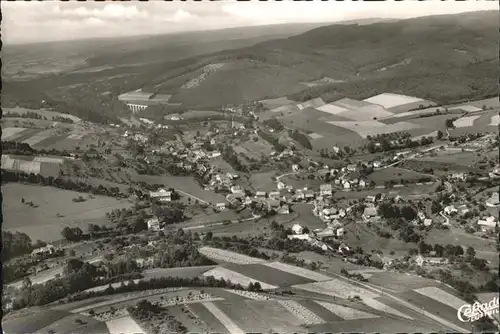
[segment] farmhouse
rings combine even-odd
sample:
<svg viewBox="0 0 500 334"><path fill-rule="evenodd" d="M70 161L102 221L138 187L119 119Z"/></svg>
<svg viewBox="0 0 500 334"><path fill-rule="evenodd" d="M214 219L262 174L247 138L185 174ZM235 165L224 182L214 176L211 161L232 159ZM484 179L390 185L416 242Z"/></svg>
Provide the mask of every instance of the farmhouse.
<svg viewBox="0 0 500 334"><path fill-rule="evenodd" d="M353 172L357 170L357 166L354 164L348 164L346 168L347 170L348 171Z"/></svg>
<svg viewBox="0 0 500 334"><path fill-rule="evenodd" d="M160 202L170 202L172 193L171 191L166 191L165 189L161 188L154 192L150 192L150 196L151 200L156 200Z"/></svg>
<svg viewBox="0 0 500 334"><path fill-rule="evenodd" d="M304 229L301 225L297 224L294 224L292 227L292 232L293 230L294 234L297 234L298 235L303 233Z"/></svg>
<svg viewBox="0 0 500 334"><path fill-rule="evenodd" d="M374 207L366 207L364 210L363 214L362 216L365 221L369 221L373 218L376 217L377 213L377 209Z"/></svg>
<svg viewBox="0 0 500 334"><path fill-rule="evenodd" d="M221 202L222 203L217 203L216 206L216 210L220 211L224 211L226 208L226 204Z"/></svg>
<svg viewBox="0 0 500 334"><path fill-rule="evenodd" d="M159 231L160 229L160 223L158 218L152 218L147 221L148 230L155 231Z"/></svg>
<svg viewBox="0 0 500 334"><path fill-rule="evenodd" d="M498 224L495 217L493 216L489 216L491 217L485 217L481 219L479 219L477 223L481 228L484 233L486 230L490 230L495 228Z"/></svg>
<svg viewBox="0 0 500 334"><path fill-rule="evenodd" d="M332 185L330 184L324 184L320 185L320 195L325 196L331 196L332 194Z"/></svg>
<svg viewBox="0 0 500 334"><path fill-rule="evenodd" d="M453 205L449 205L444 208L444 212L448 215L452 215L457 213L458 211Z"/></svg>
<svg viewBox="0 0 500 334"><path fill-rule="evenodd" d="M449 262L450 261L446 258L438 257L424 257L420 255L418 255L415 260L415 261L419 266L428 265L439 265L448 264Z"/></svg>
<svg viewBox="0 0 500 334"><path fill-rule="evenodd" d="M497 207L500 203L499 198L499 194L498 192L494 192L491 197L487 200L486 201L486 205L490 207Z"/></svg>
<svg viewBox="0 0 500 334"><path fill-rule="evenodd" d="M39 248L38 248L32 251L31 255L36 257L40 257L50 255L55 254L57 250L56 247L50 244L47 245L43 247Z"/></svg>

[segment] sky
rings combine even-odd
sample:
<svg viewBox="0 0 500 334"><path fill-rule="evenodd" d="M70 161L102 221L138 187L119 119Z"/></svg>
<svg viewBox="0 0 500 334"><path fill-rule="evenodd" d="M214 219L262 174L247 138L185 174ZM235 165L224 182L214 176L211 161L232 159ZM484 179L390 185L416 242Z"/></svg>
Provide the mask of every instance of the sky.
<svg viewBox="0 0 500 334"><path fill-rule="evenodd" d="M112 1L98 2L78 2L40 1L32 2L18 1L12 2L2 1L1 6L3 19L1 28L3 43L10 44L81 39L101 37L113 37L173 33L185 31L221 29L235 27L289 23L330 22L367 18L392 18L401 19L422 16L465 12L483 10L498 10L498 2L487 0L478 1L472 0L462 2L433 0L423 1L410 0L398 2L389 1L377 2L348 1L342 2L324 1L300 2L291 1L271 2L238 2L234 1L200 2L166 2L153 0L148 2L116 2Z"/></svg>

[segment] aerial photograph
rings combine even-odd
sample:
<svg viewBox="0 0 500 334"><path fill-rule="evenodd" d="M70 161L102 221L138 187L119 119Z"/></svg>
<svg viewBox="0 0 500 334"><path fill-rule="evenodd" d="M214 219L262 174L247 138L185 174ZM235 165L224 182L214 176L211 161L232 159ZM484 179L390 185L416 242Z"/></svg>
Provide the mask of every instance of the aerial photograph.
<svg viewBox="0 0 500 334"><path fill-rule="evenodd" d="M1 100L2 328L3 334L198 334L417 333L482 333L499 331L500 172L499 155L499 1L404 1L366 2L290 1L271 2L222 0L195 2L110 2L1 2L2 72Z"/></svg>

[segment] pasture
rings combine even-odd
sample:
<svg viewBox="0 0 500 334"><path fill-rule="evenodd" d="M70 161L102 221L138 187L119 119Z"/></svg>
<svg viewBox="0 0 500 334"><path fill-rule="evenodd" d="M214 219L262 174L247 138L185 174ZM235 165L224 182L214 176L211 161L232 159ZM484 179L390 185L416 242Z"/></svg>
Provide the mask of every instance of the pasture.
<svg viewBox="0 0 500 334"><path fill-rule="evenodd" d="M370 284L381 287L385 289L388 289L394 292L403 292L409 290L433 286L438 286L441 284L434 280L407 273L405 274L389 272L375 272L377 273L372 273L368 280Z"/></svg>
<svg viewBox="0 0 500 334"><path fill-rule="evenodd" d="M234 265L225 266L226 268L256 280L279 286L288 286L313 282L314 280L303 275L297 275L290 272L291 271L286 272L268 263L264 263L262 264ZM311 273L315 274L317 273L313 272Z"/></svg>
<svg viewBox="0 0 500 334"><path fill-rule="evenodd" d="M468 116L460 118L453 123L456 128L472 127L474 125L474 121L481 116L477 115L473 115L475 116Z"/></svg>
<svg viewBox="0 0 500 334"><path fill-rule="evenodd" d="M232 322L231 326L235 326L243 331L243 333L264 333L269 332L270 328L263 322L261 318L251 307L246 304L245 300L239 300L233 299L229 301L218 301L213 303L216 307L228 317ZM227 329L231 328L223 321L224 317L218 317L220 321L224 323ZM235 333L232 330L231 333Z"/></svg>
<svg viewBox="0 0 500 334"><path fill-rule="evenodd" d="M253 173L250 178L250 185L257 191L264 191L268 192L277 190L277 186L275 180L274 181L275 175L276 177L278 173L275 171L270 171L272 172Z"/></svg>
<svg viewBox="0 0 500 334"><path fill-rule="evenodd" d="M254 279L243 275L234 271L221 267L217 267L202 274L206 277L212 276L217 279L221 279L228 280L235 284L240 284L244 287L247 287L251 282L256 283L254 282L259 282L263 290L274 289L278 287Z"/></svg>
<svg viewBox="0 0 500 334"><path fill-rule="evenodd" d="M143 181L150 184L163 184L167 188L173 188L180 193L181 196L189 196L185 194L191 195L193 200L198 199L212 204L222 202L226 202L225 196L210 191L206 191L197 183L193 177L171 176L138 175L134 175L133 179L137 181Z"/></svg>
<svg viewBox="0 0 500 334"><path fill-rule="evenodd" d="M393 167L390 167L382 169L376 170L372 173L368 175L368 179L372 180L378 185L383 185L387 181L396 181L396 183L401 183L401 180L408 181L414 181L424 177L430 177L427 175L423 174L410 170L401 168Z"/></svg>
<svg viewBox="0 0 500 334"><path fill-rule="evenodd" d="M390 108L397 107L403 105L419 102L423 101L423 99L415 97L389 93L383 93L363 100L364 102L368 102L373 104L377 104L382 106L385 108Z"/></svg>
<svg viewBox="0 0 500 334"><path fill-rule="evenodd" d="M363 138L367 138L367 136L375 136L379 134L383 134L396 132L400 132L412 130L419 127L419 125L413 123L405 122L399 122L391 125L385 124L374 120L372 121L330 121L326 123L352 131L356 133Z"/></svg>
<svg viewBox="0 0 500 334"><path fill-rule="evenodd" d="M393 116L393 114L389 112L382 107L377 105L370 105L372 106L367 106L356 109L350 109L336 114L337 116L353 121L369 121Z"/></svg>
<svg viewBox="0 0 500 334"><path fill-rule="evenodd" d="M228 334L230 333L217 317L206 307L204 303L194 303L186 306L194 315L215 333Z"/></svg>
<svg viewBox="0 0 500 334"><path fill-rule="evenodd" d="M267 301L246 301L246 304L250 306L260 317L262 320L272 328L274 333L299 333L304 329L300 327L303 322L293 314L288 311L285 307L275 300L271 300Z"/></svg>
<svg viewBox="0 0 500 334"><path fill-rule="evenodd" d="M207 271L216 267L214 266L199 266L195 267L188 267L166 268L158 268L143 270L142 274L146 280L151 278L168 277L192 278L200 276Z"/></svg>
<svg viewBox="0 0 500 334"><path fill-rule="evenodd" d="M133 334L140 333L144 333L144 331L136 322L132 317L128 316L120 318L111 320L106 322L106 326L108 327L109 333Z"/></svg>
<svg viewBox="0 0 500 334"><path fill-rule="evenodd" d="M283 275L283 273L286 273L304 278L308 281L317 281L317 282L330 280L332 278L317 272L303 268L295 266L280 262L272 262L270 263L264 263L263 265L274 269L280 271L274 275ZM294 284L299 284L298 282Z"/></svg>
<svg viewBox="0 0 500 334"><path fill-rule="evenodd" d="M379 316L362 311L340 305L322 301L314 301L318 304L332 313L344 320L368 319L375 318L379 318Z"/></svg>
<svg viewBox="0 0 500 334"><path fill-rule="evenodd" d="M374 298L379 296L369 290L351 284L344 280L332 278L331 280L327 281L297 285L293 286L294 288L311 292L325 295L333 297L337 297L347 299L356 295L363 299L368 298Z"/></svg>
<svg viewBox="0 0 500 334"><path fill-rule="evenodd" d="M111 197L95 196L56 188L14 183L3 184L3 213L4 221L3 228L8 231L17 231L26 233L34 240L38 239L48 241L62 239L61 233L62 229L67 226L80 228L86 232L89 223L107 224L106 213L116 209L126 208L133 205L127 200L117 200ZM79 196L85 197L86 201L78 203L71 201ZM32 207L20 202L23 197L26 202L32 202L39 207Z"/></svg>
<svg viewBox="0 0 500 334"><path fill-rule="evenodd" d="M238 264L253 264L266 262L261 259L248 256L234 252L226 250L205 246L198 249L199 252L207 257L216 261L221 261L229 263Z"/></svg>

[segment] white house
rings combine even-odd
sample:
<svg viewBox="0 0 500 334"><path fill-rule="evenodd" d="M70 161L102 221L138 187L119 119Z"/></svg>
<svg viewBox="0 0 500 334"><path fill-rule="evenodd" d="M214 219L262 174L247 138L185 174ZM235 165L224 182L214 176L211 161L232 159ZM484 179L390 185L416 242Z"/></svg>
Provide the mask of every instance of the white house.
<svg viewBox="0 0 500 334"><path fill-rule="evenodd" d="M383 163L384 162L378 161L374 161L373 163L373 167L375 168L379 168L382 167Z"/></svg>
<svg viewBox="0 0 500 334"><path fill-rule="evenodd" d="M426 218L425 214L422 212L418 212L417 216L420 221L423 222Z"/></svg>
<svg viewBox="0 0 500 334"><path fill-rule="evenodd" d="M208 158L216 158L221 156L221 152L217 151L211 151L213 152L208 152L207 155Z"/></svg>
<svg viewBox="0 0 500 334"><path fill-rule="evenodd" d="M292 235L288 235L288 239L292 239L307 240L311 240L311 236L308 234L296 234Z"/></svg>
<svg viewBox="0 0 500 334"><path fill-rule="evenodd" d="M478 220L478 225L482 227L480 228L484 231L492 229L494 229L497 225L498 224L495 217L491 216L490 217L486 217Z"/></svg>
<svg viewBox="0 0 500 334"><path fill-rule="evenodd" d="M299 171L299 167L298 164L294 164L292 165L292 169L294 172L298 172Z"/></svg>
<svg viewBox="0 0 500 334"><path fill-rule="evenodd" d="M325 196L331 196L332 194L332 185L330 184L324 184L320 185L320 195Z"/></svg>
<svg viewBox="0 0 500 334"><path fill-rule="evenodd" d="M465 173L454 173L450 175L450 180L461 181L466 181L467 177Z"/></svg>
<svg viewBox="0 0 500 334"><path fill-rule="evenodd" d="M375 203L376 197L374 196L370 195L366 197L365 200L366 203Z"/></svg>
<svg viewBox="0 0 500 334"><path fill-rule="evenodd" d="M257 191L255 197L258 198L265 198L266 196L266 192L264 191Z"/></svg>
<svg viewBox="0 0 500 334"><path fill-rule="evenodd" d="M335 215L337 213L337 209L333 208L326 208L322 210L321 210L319 214L321 220L322 220L325 222L330 221L334 218L333 215Z"/></svg>
<svg viewBox="0 0 500 334"><path fill-rule="evenodd" d="M418 255L415 260L415 263L416 261L417 265L422 266L426 264L429 265L439 265L448 264L449 262L450 261L446 258L438 257L424 257L420 255Z"/></svg>
<svg viewBox="0 0 500 334"><path fill-rule="evenodd" d="M357 170L357 168L356 164L348 164L346 168L347 170L348 171L353 172Z"/></svg>
<svg viewBox="0 0 500 334"><path fill-rule="evenodd" d="M278 190L282 190L285 189L286 185L282 182L280 180L277 184L277 188Z"/></svg>
<svg viewBox="0 0 500 334"><path fill-rule="evenodd" d="M336 231L336 233L337 237L341 237L343 236L345 232L343 227L339 228Z"/></svg>
<svg viewBox="0 0 500 334"><path fill-rule="evenodd" d="M424 226L430 226L432 223L432 219L428 218L425 218L423 222Z"/></svg>
<svg viewBox="0 0 500 334"><path fill-rule="evenodd" d="M289 214L290 212L289 205L287 204L285 204L283 205L279 208L277 212L280 214Z"/></svg>
<svg viewBox="0 0 500 334"><path fill-rule="evenodd" d="M453 205L449 205L444 208L444 212L448 215L452 215L457 213L458 211Z"/></svg>
<svg viewBox="0 0 500 334"><path fill-rule="evenodd" d="M230 189L233 194L241 194L243 193L243 189L238 185L234 185L233 187L232 185Z"/></svg>
<svg viewBox="0 0 500 334"><path fill-rule="evenodd" d="M56 253L56 247L50 244L47 244L46 246L38 248L32 251L31 255L34 256L52 255L52 254Z"/></svg>
<svg viewBox="0 0 500 334"><path fill-rule="evenodd" d="M161 202L170 202L172 193L171 191L165 191L167 190L160 188L162 189L159 189L155 192L150 192L150 198L153 200L157 200Z"/></svg>
<svg viewBox="0 0 500 334"><path fill-rule="evenodd" d="M152 218L147 221L148 230L157 231L161 230L160 229L160 223L158 218Z"/></svg>
<svg viewBox="0 0 500 334"><path fill-rule="evenodd" d="M351 187L351 185L349 181L344 181L343 184L343 188L346 189L350 189Z"/></svg>
<svg viewBox="0 0 500 334"><path fill-rule="evenodd" d="M377 211L375 207L366 207L364 210L363 214L362 216L365 221L367 221L376 216L377 215Z"/></svg>
<svg viewBox="0 0 500 334"><path fill-rule="evenodd" d="M280 197L280 192L278 191L274 191L269 193L269 198L273 198L275 199Z"/></svg>
<svg viewBox="0 0 500 334"><path fill-rule="evenodd" d="M314 199L315 196L314 191L310 190L306 190L305 192L304 190L304 195L306 200L309 200Z"/></svg>
<svg viewBox="0 0 500 334"><path fill-rule="evenodd" d="M299 224L295 224L292 226L292 230L294 233L295 234L299 235L303 233L304 228L300 225Z"/></svg>
<svg viewBox="0 0 500 334"><path fill-rule="evenodd" d="M359 186L359 187L363 188L367 186L367 182L361 179L358 184Z"/></svg>
<svg viewBox="0 0 500 334"><path fill-rule="evenodd" d="M340 148L337 146L333 146L333 148L332 148L334 153L337 154L340 152Z"/></svg>
<svg viewBox="0 0 500 334"><path fill-rule="evenodd" d="M226 204L224 203L217 203L216 205L216 209L219 211L224 211L226 208Z"/></svg>

